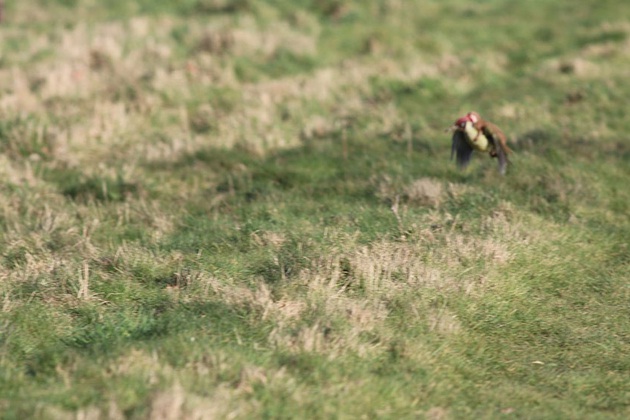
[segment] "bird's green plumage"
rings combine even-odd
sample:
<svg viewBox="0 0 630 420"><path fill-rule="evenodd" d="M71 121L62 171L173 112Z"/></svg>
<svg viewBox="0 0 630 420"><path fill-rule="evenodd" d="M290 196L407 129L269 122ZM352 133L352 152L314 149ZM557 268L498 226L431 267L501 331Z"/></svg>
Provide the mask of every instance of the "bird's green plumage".
<svg viewBox="0 0 630 420"><path fill-rule="evenodd" d="M480 131L475 128L472 122L467 122L465 126L464 130L466 134L466 139L470 146L475 150L483 152L488 151L490 146L490 142L484 133Z"/></svg>

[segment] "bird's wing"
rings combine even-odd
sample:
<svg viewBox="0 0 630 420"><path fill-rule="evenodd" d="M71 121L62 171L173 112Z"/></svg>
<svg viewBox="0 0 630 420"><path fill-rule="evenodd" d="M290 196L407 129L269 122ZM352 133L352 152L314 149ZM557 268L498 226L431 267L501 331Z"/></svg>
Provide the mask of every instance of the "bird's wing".
<svg viewBox="0 0 630 420"><path fill-rule="evenodd" d="M505 135L500 128L494 124L487 121L483 129L484 133L491 143L492 142L494 144L497 155L499 166L499 172L504 176L509 160L508 155L511 151L507 145L507 141Z"/></svg>
<svg viewBox="0 0 630 420"><path fill-rule="evenodd" d="M469 164L473 151L472 147L468 143L465 138L465 134L461 131L457 130L453 133L452 140L451 160L455 154L457 164L460 169L465 168Z"/></svg>
<svg viewBox="0 0 630 420"><path fill-rule="evenodd" d="M499 167L499 171L501 175L505 175L506 169L509 162L509 161L506 150L502 147L500 141L499 143L495 148L497 155Z"/></svg>

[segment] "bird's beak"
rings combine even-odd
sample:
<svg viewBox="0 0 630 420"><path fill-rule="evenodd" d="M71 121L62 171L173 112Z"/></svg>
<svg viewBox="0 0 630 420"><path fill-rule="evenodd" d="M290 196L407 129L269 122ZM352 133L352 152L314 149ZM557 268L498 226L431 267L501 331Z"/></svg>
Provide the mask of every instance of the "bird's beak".
<svg viewBox="0 0 630 420"><path fill-rule="evenodd" d="M451 126L446 129L445 128L445 133L454 132L452 131L456 131L460 128L456 125L453 125Z"/></svg>
<svg viewBox="0 0 630 420"><path fill-rule="evenodd" d="M468 116L464 116L464 117L459 118L451 127L446 130L446 132L449 132L461 130L463 131L463 129L466 125L468 122L472 122Z"/></svg>

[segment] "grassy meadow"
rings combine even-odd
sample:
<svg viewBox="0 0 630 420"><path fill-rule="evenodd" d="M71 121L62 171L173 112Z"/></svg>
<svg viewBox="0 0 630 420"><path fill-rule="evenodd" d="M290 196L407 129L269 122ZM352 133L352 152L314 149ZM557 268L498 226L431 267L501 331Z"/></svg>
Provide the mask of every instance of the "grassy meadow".
<svg viewBox="0 0 630 420"><path fill-rule="evenodd" d="M494 418L563 419L630 419L630 130L630 4L623 1L509 0L208 0L158 1L35 0L6 1L0 36L0 417L7 419L404 418L436 420ZM499 177L496 161L478 154L464 173L450 160L450 135L443 130L471 109L504 128L514 153L506 177Z"/></svg>

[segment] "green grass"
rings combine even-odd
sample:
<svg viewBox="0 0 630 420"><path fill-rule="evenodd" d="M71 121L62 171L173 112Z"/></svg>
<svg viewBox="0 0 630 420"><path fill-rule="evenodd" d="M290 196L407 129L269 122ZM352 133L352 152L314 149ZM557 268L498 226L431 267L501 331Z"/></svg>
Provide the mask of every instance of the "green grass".
<svg viewBox="0 0 630 420"><path fill-rule="evenodd" d="M627 418L630 414L630 294L628 193L630 126L624 111L630 30L620 2L486 1L473 5L460 1L268 1L98 2L66 1L7 4L2 30L7 45L0 60L0 329L0 412L3 418L154 418L162 414L169 418ZM450 139L443 129L472 109L503 127L515 152L506 177L499 177L495 162L480 154L463 173L450 160Z"/></svg>

